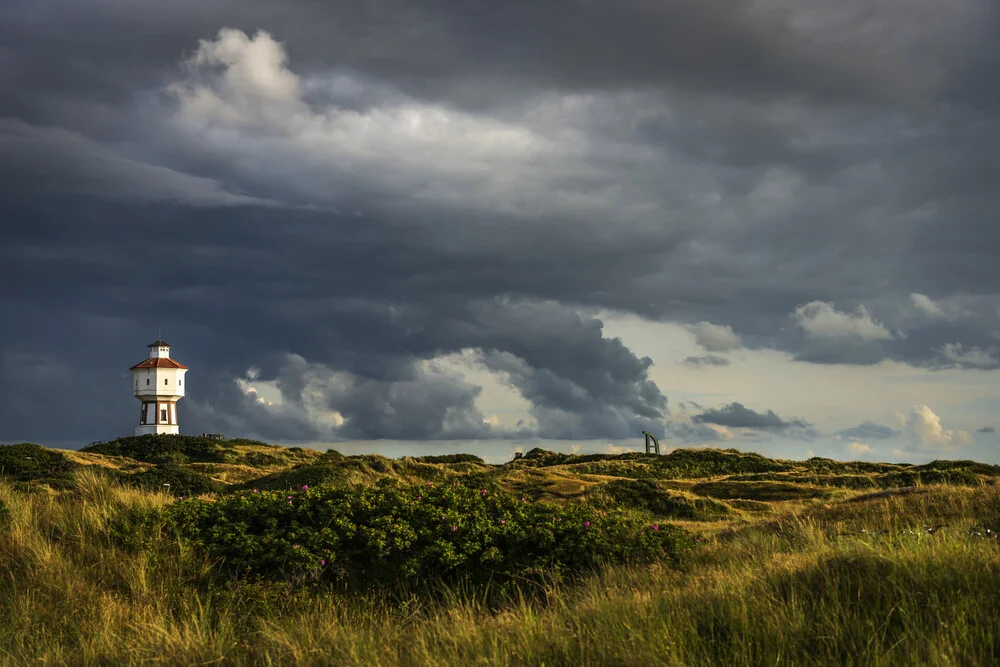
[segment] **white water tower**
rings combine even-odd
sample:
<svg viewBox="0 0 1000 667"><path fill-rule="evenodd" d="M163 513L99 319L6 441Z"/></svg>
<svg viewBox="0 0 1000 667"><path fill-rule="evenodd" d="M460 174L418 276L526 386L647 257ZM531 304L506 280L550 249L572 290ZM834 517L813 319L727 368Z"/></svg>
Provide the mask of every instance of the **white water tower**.
<svg viewBox="0 0 1000 667"><path fill-rule="evenodd" d="M184 377L189 368L169 358L170 345L161 339L148 345L149 354L147 359L130 368L134 379L134 396L142 402L139 424L136 428L135 435L158 434L179 434L179 429L176 408L177 401L185 396Z"/></svg>

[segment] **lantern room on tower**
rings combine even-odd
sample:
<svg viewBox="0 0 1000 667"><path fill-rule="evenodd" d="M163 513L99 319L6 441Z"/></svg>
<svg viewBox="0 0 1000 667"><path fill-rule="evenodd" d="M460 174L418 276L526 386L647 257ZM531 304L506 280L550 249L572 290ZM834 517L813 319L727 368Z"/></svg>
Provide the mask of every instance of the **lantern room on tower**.
<svg viewBox="0 0 1000 667"><path fill-rule="evenodd" d="M133 374L134 384L134 396L142 402L139 423L135 430L136 435L157 434L179 434L176 406L177 401L185 396L184 377L189 368L169 358L170 345L162 340L157 340L149 345L149 354L147 359L130 368Z"/></svg>

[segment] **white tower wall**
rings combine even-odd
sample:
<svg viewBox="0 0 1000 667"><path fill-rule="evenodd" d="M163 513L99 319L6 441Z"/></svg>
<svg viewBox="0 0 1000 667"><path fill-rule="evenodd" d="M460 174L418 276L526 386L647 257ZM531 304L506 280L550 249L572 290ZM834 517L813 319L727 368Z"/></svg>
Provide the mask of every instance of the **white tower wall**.
<svg viewBox="0 0 1000 667"><path fill-rule="evenodd" d="M185 366L169 358L170 346L159 340L148 346L149 354L147 359L132 367L134 396L142 402L136 435L155 434L179 434L179 428L177 410L177 401L185 396L185 376L188 370Z"/></svg>

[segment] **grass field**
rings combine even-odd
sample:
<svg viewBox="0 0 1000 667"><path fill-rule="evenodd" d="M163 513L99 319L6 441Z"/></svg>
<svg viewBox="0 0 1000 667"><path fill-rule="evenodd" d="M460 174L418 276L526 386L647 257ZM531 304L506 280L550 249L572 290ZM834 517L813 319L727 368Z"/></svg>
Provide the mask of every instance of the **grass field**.
<svg viewBox="0 0 1000 667"><path fill-rule="evenodd" d="M937 462L925 465L776 461L731 450L680 450L669 455L571 456L537 451L504 466L490 466L473 457L426 461L289 450L257 443L206 443L187 438L157 443L126 438L101 451L65 452L24 445L0 448L0 664L519 665L1000 665L1000 468L969 462ZM358 591L321 578L265 576L254 579L235 576L211 550L169 528L168 508L288 492L295 503L317 489L372 487L382 479L405 488L483 487L541 507L593 507L596 517L617 508L646 525L673 524L697 541L684 567L665 562L607 564L569 573L539 571L502 588L490 583L453 584L431 577Z"/></svg>

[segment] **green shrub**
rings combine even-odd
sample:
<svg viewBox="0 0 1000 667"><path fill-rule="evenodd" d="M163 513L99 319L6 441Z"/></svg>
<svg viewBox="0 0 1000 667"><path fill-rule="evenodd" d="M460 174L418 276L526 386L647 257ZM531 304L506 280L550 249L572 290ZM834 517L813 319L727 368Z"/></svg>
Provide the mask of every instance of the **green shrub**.
<svg viewBox="0 0 1000 667"><path fill-rule="evenodd" d="M362 587L411 583L428 579L482 582L546 572L569 575L605 562L639 562L664 561L683 568L694 539L678 527L663 525L652 526L634 514L579 504L563 507L531 502L496 486L472 488L459 483L401 485L386 479L373 486L344 488L312 487L288 493L243 491L213 503L191 500L175 503L168 511L174 529L215 557L224 557L223 571L277 580L305 576Z"/></svg>
<svg viewBox="0 0 1000 667"><path fill-rule="evenodd" d="M163 434L123 437L115 440L86 447L81 451L108 455L123 456L150 463L181 463L189 461L204 462L225 462L231 459L232 454L229 448L221 446L220 442L209 438Z"/></svg>
<svg viewBox="0 0 1000 667"><path fill-rule="evenodd" d="M981 475L991 477L1000 477L1000 465L996 465L981 463L969 460L957 460L953 461L941 460L935 460L931 462L923 465L913 466L912 470L916 472L953 472L968 473L974 475Z"/></svg>
<svg viewBox="0 0 1000 667"><path fill-rule="evenodd" d="M21 443L13 445L0 445L0 475L22 482L33 480L39 480L47 482L54 486L63 487L69 483L70 474L79 465L68 459L60 452L48 449L32 443Z"/></svg>
<svg viewBox="0 0 1000 667"><path fill-rule="evenodd" d="M164 521L163 513L160 509L142 507L133 505L120 507L116 513L112 515L107 525L107 536L111 544L124 551L134 553L152 546L160 536Z"/></svg>
<svg viewBox="0 0 1000 667"><path fill-rule="evenodd" d="M608 504L600 501L601 496L605 496L619 506L633 508L649 512L657 516L662 517L691 520L710 520L730 514L730 508L725 504L709 498L692 499L662 489L652 480L621 479L603 484L587 495L604 507Z"/></svg>
<svg viewBox="0 0 1000 667"><path fill-rule="evenodd" d="M735 449L720 450L716 449L678 449L667 455L654 458L658 476L662 478L670 478L674 479L711 477L723 475L771 472L782 472L793 470L790 465L776 461L755 453L745 453Z"/></svg>
<svg viewBox="0 0 1000 667"><path fill-rule="evenodd" d="M830 496L830 492L822 489L817 489L786 482L741 482L720 481L702 483L692 486L691 491L697 494L722 499L748 499L762 501L776 501L815 498L826 498Z"/></svg>
<svg viewBox="0 0 1000 667"><path fill-rule="evenodd" d="M813 457L800 464L809 472L823 474L878 474L896 471L903 467L899 464L859 461L844 462L822 457Z"/></svg>
<svg viewBox="0 0 1000 667"><path fill-rule="evenodd" d="M233 490L246 490L250 489L269 490L283 490L300 489L303 485L318 486L326 484L335 485L342 485L346 483L346 471L342 466L326 463L300 464L289 469L279 471L233 486Z"/></svg>
<svg viewBox="0 0 1000 667"><path fill-rule="evenodd" d="M263 468L281 465L286 463L285 459L275 455L262 452L246 452L243 457L244 462L250 466Z"/></svg>
<svg viewBox="0 0 1000 667"><path fill-rule="evenodd" d="M446 455L432 455L413 457L414 461L436 464L467 463L476 463L482 465L486 465L482 458L478 456L470 454L450 454Z"/></svg>
<svg viewBox="0 0 1000 667"><path fill-rule="evenodd" d="M955 469L946 471L919 469L915 467L907 470L879 475L876 479L879 486L883 488L901 487L932 484L938 484L968 486L977 486L981 484L983 478L968 470Z"/></svg>
<svg viewBox="0 0 1000 667"><path fill-rule="evenodd" d="M166 463L156 465L144 472L132 474L123 474L121 480L125 483L150 491L164 491L177 496L192 496L205 493L219 493L225 489L227 485L212 479L206 475L172 463Z"/></svg>

